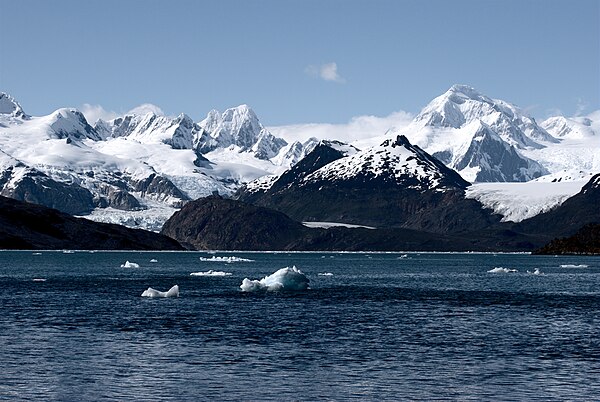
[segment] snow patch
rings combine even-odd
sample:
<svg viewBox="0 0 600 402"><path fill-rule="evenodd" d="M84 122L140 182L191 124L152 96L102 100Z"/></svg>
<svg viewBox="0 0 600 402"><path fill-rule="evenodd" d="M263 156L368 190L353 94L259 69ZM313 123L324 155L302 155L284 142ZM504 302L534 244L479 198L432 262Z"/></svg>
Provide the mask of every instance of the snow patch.
<svg viewBox="0 0 600 402"><path fill-rule="evenodd" d="M334 222L302 222L303 225L310 228L321 228L328 229L334 227L358 228L374 229L377 229L374 227L367 226L361 225L357 225L344 223Z"/></svg>

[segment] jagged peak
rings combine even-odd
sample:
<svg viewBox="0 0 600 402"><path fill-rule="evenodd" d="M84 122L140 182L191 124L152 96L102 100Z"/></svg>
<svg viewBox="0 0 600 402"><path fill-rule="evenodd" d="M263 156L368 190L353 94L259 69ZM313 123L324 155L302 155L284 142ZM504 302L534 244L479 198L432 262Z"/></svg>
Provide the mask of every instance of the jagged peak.
<svg viewBox="0 0 600 402"><path fill-rule="evenodd" d="M4 92L0 92L0 114L9 115L13 117L16 117L24 119L28 119L29 117L23 110L20 104L13 97L8 94Z"/></svg>

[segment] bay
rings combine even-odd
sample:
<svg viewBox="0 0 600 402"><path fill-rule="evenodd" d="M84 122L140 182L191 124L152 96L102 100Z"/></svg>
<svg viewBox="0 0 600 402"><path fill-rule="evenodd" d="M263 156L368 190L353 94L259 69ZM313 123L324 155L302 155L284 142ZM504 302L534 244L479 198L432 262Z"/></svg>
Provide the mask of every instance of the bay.
<svg viewBox="0 0 600 402"><path fill-rule="evenodd" d="M596 257L561 257L518 254L374 253L319 253L73 252L16 252L0 251L0 398L7 400L326 400L587 400L600 398L600 260ZM242 292L239 286L244 278L260 279L286 266L296 266L310 278L310 290L291 292ZM145 298L140 295L149 287L164 291L177 284L181 290L178 298ZM190 276L191 272L206 272L210 270L231 273L225 276ZM239 262L205 261L215 256L251 259ZM127 261L139 264L138 268L120 267ZM500 267L518 272L487 272Z"/></svg>

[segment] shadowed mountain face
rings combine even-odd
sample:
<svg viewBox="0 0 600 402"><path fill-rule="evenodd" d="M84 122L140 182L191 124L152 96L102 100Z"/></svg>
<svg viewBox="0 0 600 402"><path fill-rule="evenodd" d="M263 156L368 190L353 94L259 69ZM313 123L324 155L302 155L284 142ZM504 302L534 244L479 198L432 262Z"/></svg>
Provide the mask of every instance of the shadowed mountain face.
<svg viewBox="0 0 600 402"><path fill-rule="evenodd" d="M62 212L39 205L27 203L0 196L0 249L48 249L113 250L117 249L126 250L179 250L184 249L174 240L162 235L137 229L130 229L117 225L92 222L85 219L75 218Z"/></svg>
<svg viewBox="0 0 600 402"><path fill-rule="evenodd" d="M374 229L335 227L328 229L306 227L282 213L271 209L252 205L239 201L213 196L194 201L189 203L166 222L161 233L173 238L189 249L202 250L294 250L298 251L317 250L376 251L430 250L461 251L475 250L486 251L529 251L542 244L538 239L507 230L498 230L461 235L440 234L401 228Z"/></svg>
<svg viewBox="0 0 600 402"><path fill-rule="evenodd" d="M534 254L561 255L561 254L566 255L589 254L600 255L600 224L590 224L583 227L572 236L567 238L555 239L540 249L536 250Z"/></svg>
<svg viewBox="0 0 600 402"><path fill-rule="evenodd" d="M347 155L325 144L319 146L292 168L283 174L268 187L258 188L250 186L235 196L240 200L282 211L297 221L322 221L341 222L386 228L397 227L440 233L454 233L480 229L499 221L499 217L482 208L479 202L464 198L464 190L469 184L456 173L418 147L411 145L404 136L399 136L394 140L387 140L379 146Z"/></svg>

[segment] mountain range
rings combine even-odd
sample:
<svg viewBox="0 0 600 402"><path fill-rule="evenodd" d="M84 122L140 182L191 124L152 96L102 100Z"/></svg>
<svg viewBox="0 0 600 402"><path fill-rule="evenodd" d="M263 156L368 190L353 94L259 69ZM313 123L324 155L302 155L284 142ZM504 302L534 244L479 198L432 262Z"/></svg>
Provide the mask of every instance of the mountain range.
<svg viewBox="0 0 600 402"><path fill-rule="evenodd" d="M30 117L15 99L4 93L0 93L0 194L16 199L38 203L75 215L158 231L173 213L191 200L215 193L230 196L239 190L238 198L284 211L296 219L346 221L351 217L361 224L381 226L379 220L361 219L360 195L351 196L346 189L370 189L380 202L383 217L386 208L402 201L401 213L391 218L387 225L439 231L460 231L467 227L459 220L460 212L479 204L505 215L511 214L489 198L490 191L472 191L472 198L464 198L465 189L478 188L479 183L520 183L530 181L549 183L556 189L566 182L584 184L600 167L597 146L600 119L598 113L576 118L553 117L539 124L521 109L504 101L492 99L467 86L456 85L426 105L409 126L384 133L369 146L354 147L350 144L316 138L289 143L275 136L263 125L250 107L243 105L220 112L211 110L203 121L195 122L185 114L170 118L153 112L125 115L109 121L100 120L91 125L77 109L60 109L47 116ZM568 194L550 199L540 208L531 208L521 219L551 208L578 191L578 184L569 186ZM411 223L407 216L426 193L430 216ZM311 213L310 197L334 200L328 208L320 208L319 215ZM473 221L473 227L502 219L495 213L485 213ZM346 214L335 211L339 205L345 205ZM456 206L445 210L442 205Z"/></svg>

